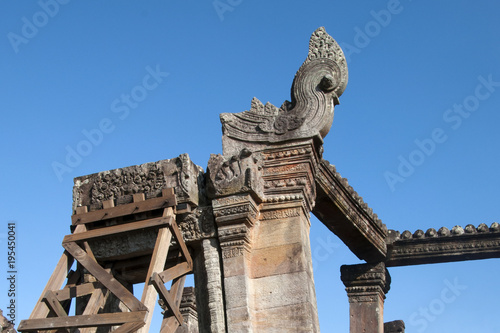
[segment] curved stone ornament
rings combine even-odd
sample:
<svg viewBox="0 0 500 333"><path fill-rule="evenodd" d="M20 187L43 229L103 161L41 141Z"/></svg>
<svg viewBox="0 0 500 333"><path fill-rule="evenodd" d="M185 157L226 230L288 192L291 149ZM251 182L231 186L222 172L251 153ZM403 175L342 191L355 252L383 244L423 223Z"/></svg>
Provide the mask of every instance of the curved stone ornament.
<svg viewBox="0 0 500 333"><path fill-rule="evenodd" d="M234 140L245 142L268 143L280 142L293 139L317 137L324 138L329 131L333 120L334 106L339 104L339 98L345 89L348 79L346 59L340 47L322 26L312 34L309 45L309 53L306 59L296 74L291 89L291 102L287 101L279 108L269 103L265 105L255 98L252 100L251 109L240 113L227 113L221 114L221 120L223 127L225 155L239 149L232 149L232 146L239 146Z"/></svg>

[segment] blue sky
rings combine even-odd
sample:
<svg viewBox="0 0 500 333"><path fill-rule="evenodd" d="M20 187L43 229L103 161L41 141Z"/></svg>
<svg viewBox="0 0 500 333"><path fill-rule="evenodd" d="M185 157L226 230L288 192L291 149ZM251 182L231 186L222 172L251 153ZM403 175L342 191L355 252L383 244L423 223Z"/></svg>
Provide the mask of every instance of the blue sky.
<svg viewBox="0 0 500 333"><path fill-rule="evenodd" d="M61 240L69 232L73 177L177 156L187 152L195 163L205 168L210 154L222 152L219 113L247 111L253 96L279 106L288 98L294 74L307 55L309 35L321 25L341 44L348 59L349 83L335 111L334 124L324 143L324 158L330 161L389 227L400 231L496 222L500 216L499 200L500 86L500 4L485 0L427 1L423 0L353 1L248 1L244 0L124 1L3 1L0 16L1 143L3 158L0 180L2 192L0 241L5 252L8 222L17 221L18 318L27 318L62 252ZM498 259L482 261L390 269L393 283L386 299L385 320L405 319L408 332L499 332L500 325L490 309L495 308ZM348 301L340 278L339 265L360 262L313 217L311 236L321 332L348 332ZM0 279L0 308L4 309L8 300L6 279ZM96 128L103 134L90 145L83 143ZM122 96L135 92L135 101L124 100ZM6 256L1 257L2 270L7 272ZM70 151L82 152L77 157L67 158ZM156 79L143 81L148 74Z"/></svg>

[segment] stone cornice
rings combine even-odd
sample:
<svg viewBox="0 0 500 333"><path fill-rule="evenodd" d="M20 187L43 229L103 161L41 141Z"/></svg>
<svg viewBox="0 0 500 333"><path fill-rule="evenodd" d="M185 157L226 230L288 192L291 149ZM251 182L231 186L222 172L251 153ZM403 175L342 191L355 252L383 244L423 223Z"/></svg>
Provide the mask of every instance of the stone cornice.
<svg viewBox="0 0 500 333"><path fill-rule="evenodd" d="M389 274L383 262L376 264L369 264L347 265L341 266L341 279L345 286L349 297L356 296L368 296L368 294L378 293L382 296L389 291L391 279Z"/></svg>
<svg viewBox="0 0 500 333"><path fill-rule="evenodd" d="M496 258L500 258L500 225L495 222L489 227L485 224L480 224L477 228L470 224L463 228L459 226L455 226L450 231L447 227L442 227L437 231L431 228L426 231L418 230L413 233L406 231L402 233L390 230L388 240L388 254L386 262L386 266L403 266L457 261Z"/></svg>
<svg viewBox="0 0 500 333"><path fill-rule="evenodd" d="M377 262L384 261L387 250L385 239L387 235L387 228L349 184L346 179L341 177L334 166L330 165L328 161L323 160L318 165L316 176L316 187L317 191L316 204L312 212L321 221L345 243L357 257L368 262Z"/></svg>

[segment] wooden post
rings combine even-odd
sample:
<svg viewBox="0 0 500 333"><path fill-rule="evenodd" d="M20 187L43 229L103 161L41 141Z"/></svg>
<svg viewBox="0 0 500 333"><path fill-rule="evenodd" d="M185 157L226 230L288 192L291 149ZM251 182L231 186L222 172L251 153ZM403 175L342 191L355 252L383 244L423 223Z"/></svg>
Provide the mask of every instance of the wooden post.
<svg viewBox="0 0 500 333"><path fill-rule="evenodd" d="M169 228L165 227L158 230L158 235L148 271L141 300L141 301L147 308L149 312L146 318L146 325L141 328L138 332L141 333L146 333L148 332L157 298L157 293L155 288L151 281L151 276L155 273L162 272L164 269L171 240L172 234ZM173 210L169 207L164 210L163 217L168 217L173 216Z"/></svg>

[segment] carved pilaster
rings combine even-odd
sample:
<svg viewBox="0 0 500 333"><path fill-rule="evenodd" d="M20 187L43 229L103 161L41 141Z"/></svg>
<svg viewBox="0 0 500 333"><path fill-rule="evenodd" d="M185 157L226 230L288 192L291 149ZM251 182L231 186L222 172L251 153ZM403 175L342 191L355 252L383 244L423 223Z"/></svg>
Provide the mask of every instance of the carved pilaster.
<svg viewBox="0 0 500 333"><path fill-rule="evenodd" d="M264 157L263 178L264 194L266 203L271 203L282 202L300 199L304 201L304 208L308 213L313 209L316 193L314 177L314 173L318 159L320 147L315 145L314 140L310 139L286 144L287 145L276 145L271 149L266 149L263 153Z"/></svg>
<svg viewBox="0 0 500 333"><path fill-rule="evenodd" d="M390 287L390 276L383 262L377 264L342 265L341 270L341 278L346 288L350 305L350 333L362 332L371 333L384 333L383 311L383 307L385 296Z"/></svg>
<svg viewBox="0 0 500 333"><path fill-rule="evenodd" d="M195 296L195 292L193 287L184 287L183 293L179 309L182 315L184 320L183 324L176 329L175 333L199 333L198 324L198 318L196 302Z"/></svg>
<svg viewBox="0 0 500 333"><path fill-rule="evenodd" d="M226 327L225 318L223 287L222 289L223 281L220 258L220 249L217 240L214 238L203 239L200 243L200 248L195 251L194 263L195 269L195 284L196 302L198 305L198 321L201 332L224 332Z"/></svg>
<svg viewBox="0 0 500 333"><path fill-rule="evenodd" d="M217 155L212 155L209 161L207 190L212 199L212 205L216 223L219 243L221 248L224 279L224 293L226 297L226 307L227 327L229 332L252 332L253 311L252 286L249 254L252 247L252 237L253 227L259 214L259 207L257 203L261 201L262 193L262 154L254 153L243 149L239 154L228 158Z"/></svg>

